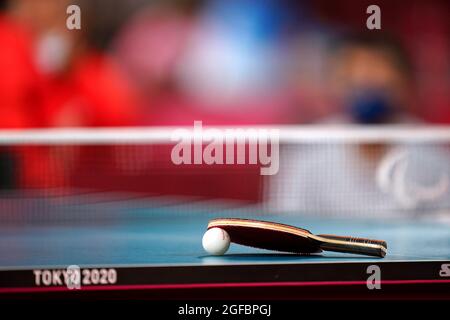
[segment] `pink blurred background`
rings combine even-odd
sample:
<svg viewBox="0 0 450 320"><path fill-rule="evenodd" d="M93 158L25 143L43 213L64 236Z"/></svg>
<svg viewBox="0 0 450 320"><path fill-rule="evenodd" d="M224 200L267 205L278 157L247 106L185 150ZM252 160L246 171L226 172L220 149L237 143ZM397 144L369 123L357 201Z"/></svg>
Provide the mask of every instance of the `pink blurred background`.
<svg viewBox="0 0 450 320"><path fill-rule="evenodd" d="M382 15L382 30L367 31L366 25L368 1L326 1L188 0L184 1L102 0L69 1L61 0L3 0L0 15L0 128L129 126L192 125L194 120L201 120L206 124L289 124L351 122L367 124L405 122L450 123L449 68L449 10L447 1L378 1ZM69 31L66 27L66 6L76 3L82 8L82 30Z"/></svg>
<svg viewBox="0 0 450 320"><path fill-rule="evenodd" d="M418 124L423 123L450 124L449 2L444 0L376 1L381 9L381 30L368 30L366 9L373 1L220 0L171 0L167 1L131 0L0 0L0 129L185 125L192 126L194 120L202 120L204 125L308 124L354 123L368 125L399 123ZM260 201L264 190L264 182L256 166L175 166L169 160L170 146L163 146L157 154L133 156L133 147L88 147L78 150L59 148L23 146L0 148L0 189L29 189L53 192L70 187L235 199ZM113 161L118 154L147 165L147 171L131 176ZM81 30L68 30L66 9L70 3L81 7Z"/></svg>

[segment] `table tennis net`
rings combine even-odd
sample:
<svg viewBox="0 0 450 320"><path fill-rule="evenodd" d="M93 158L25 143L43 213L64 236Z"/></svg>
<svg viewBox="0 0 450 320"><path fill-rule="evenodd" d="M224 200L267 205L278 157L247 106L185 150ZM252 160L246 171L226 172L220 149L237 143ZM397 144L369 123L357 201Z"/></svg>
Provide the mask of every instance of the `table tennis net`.
<svg viewBox="0 0 450 320"><path fill-rule="evenodd" d="M282 131L279 142L278 171L272 175L261 175L262 164L249 162L249 142L246 141L246 162L239 164L175 164L171 156L175 143L163 138L150 129L133 129L132 134L127 134L127 129L114 131L88 130L74 134L63 131L0 133L0 220L4 221L112 217L150 216L155 212L166 214L232 214L238 207L240 214L288 214L334 216L377 217L381 218L401 216L450 215L450 135L448 130L417 129L383 131L379 129L380 136L375 132L358 129L326 130L298 128L294 130Z"/></svg>

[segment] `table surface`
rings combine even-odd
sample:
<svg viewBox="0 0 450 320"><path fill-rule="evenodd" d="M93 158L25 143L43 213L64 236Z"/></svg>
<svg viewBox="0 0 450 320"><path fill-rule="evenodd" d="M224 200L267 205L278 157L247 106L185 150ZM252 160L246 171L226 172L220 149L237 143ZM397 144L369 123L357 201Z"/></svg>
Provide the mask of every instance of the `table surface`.
<svg viewBox="0 0 450 320"><path fill-rule="evenodd" d="M450 259L450 228L447 224L415 220L375 220L316 218L299 215L274 215L250 214L247 209L241 212L237 209L213 212L189 209L182 205L172 206L133 206L128 203L122 207L116 204L106 206L90 205L81 205L54 212L42 213L34 218L26 217L25 222L9 221L0 225L0 292L8 292L12 287L29 288L34 287L32 270L45 268L49 269L64 268L70 265L77 265L83 268L118 268L123 286L138 285L152 286L156 285L214 283L266 283L271 282L296 284L317 281L337 284L346 281L365 283L367 266L372 264L387 265L385 274L388 281L413 281L444 282L449 280L440 277L439 272L442 264ZM340 253L326 252L310 256L280 253L245 247L232 244L229 251L223 256L209 256L203 250L201 240L209 220L218 217L240 217L279 222L305 228L317 234L347 235L385 240L388 244L388 252L385 259Z"/></svg>
<svg viewBox="0 0 450 320"><path fill-rule="evenodd" d="M45 266L90 265L194 265L286 263L331 262L340 262L351 261L358 262L375 261L380 262L379 258L340 253L326 252L316 255L307 256L279 253L232 244L228 252L223 256L210 256L202 249L201 240L208 222L215 215L192 214L172 216L168 213L155 214L153 208L151 217L145 218L132 217L128 220L59 222L55 223L50 222L31 225L0 225L0 268L9 268ZM386 240L388 244L388 252L383 261L405 261L450 260L450 227L444 224L420 221L391 221L385 222L366 220L358 220L315 218L296 216L252 216L244 215L245 218L252 218L283 223L305 228L317 234L327 234L346 235ZM234 217L243 217L237 211Z"/></svg>

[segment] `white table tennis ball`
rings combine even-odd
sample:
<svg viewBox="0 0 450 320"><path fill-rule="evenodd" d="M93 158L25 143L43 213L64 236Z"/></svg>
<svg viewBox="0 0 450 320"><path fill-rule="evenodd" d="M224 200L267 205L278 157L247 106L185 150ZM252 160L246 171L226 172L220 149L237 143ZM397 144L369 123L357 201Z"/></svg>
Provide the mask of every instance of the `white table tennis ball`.
<svg viewBox="0 0 450 320"><path fill-rule="evenodd" d="M222 255L227 252L230 245L230 238L228 234L225 230L218 228L212 228L206 231L202 239L202 243L203 247L209 254L216 255Z"/></svg>

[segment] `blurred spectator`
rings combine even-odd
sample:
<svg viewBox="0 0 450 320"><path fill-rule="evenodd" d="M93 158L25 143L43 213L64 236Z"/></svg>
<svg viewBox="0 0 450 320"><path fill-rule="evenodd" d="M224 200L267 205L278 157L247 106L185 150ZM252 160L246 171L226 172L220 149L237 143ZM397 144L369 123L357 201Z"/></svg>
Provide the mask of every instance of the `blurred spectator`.
<svg viewBox="0 0 450 320"><path fill-rule="evenodd" d="M0 124L2 128L119 126L136 125L138 117L137 103L133 88L124 76L116 62L104 51L92 44L87 36L94 29L85 23L80 31L66 29L66 11L69 1L55 0L18 0L10 3L8 11L0 16L0 41L2 48L0 55L0 66L2 73L0 80ZM71 173L68 169L79 159L78 153L59 148L31 147L17 147L14 155L8 150L0 155L0 165L6 168L0 176L14 171L15 183L8 183L7 188L18 184L25 188L47 188L67 185L67 179ZM96 14L87 3L82 7L85 13ZM85 20L95 22L95 18Z"/></svg>
<svg viewBox="0 0 450 320"><path fill-rule="evenodd" d="M30 32L32 39L32 43L28 42L28 47L22 50L29 56L34 58L4 74L11 77L17 74L16 70L24 69L26 65L34 65L38 73L38 80L32 84L35 91L39 92L39 98L29 99L26 103L35 109L40 116L38 123L28 124L30 126L109 126L132 125L136 123L137 113L135 97L131 86L122 74L118 65L105 53L94 48L87 40L86 33L90 31L90 26L84 24L81 31L66 29L66 11L69 1L51 0L36 1L28 0L17 0L10 5L11 17L8 19L14 19ZM92 11L87 6L84 11Z"/></svg>
<svg viewBox="0 0 450 320"><path fill-rule="evenodd" d="M325 120L329 122L341 122L365 124L399 123L413 121L412 116L414 96L412 72L408 57L398 43L383 34L363 35L347 37L335 50L330 65L330 88L334 96L333 100L338 102L338 115Z"/></svg>
<svg viewBox="0 0 450 320"><path fill-rule="evenodd" d="M4 12L0 12L0 43L2 48L0 51L0 68L2 76L0 78L0 128L22 128L36 125L36 117L38 114L38 108L35 104L37 100L38 96L37 86L38 82L38 76L33 61L30 36L24 28L9 17Z"/></svg>
<svg viewBox="0 0 450 320"><path fill-rule="evenodd" d="M270 208L286 212L298 212L331 216L350 215L368 217L375 215L382 216L399 216L405 213L416 214L427 212L437 213L442 207L447 207L449 199L448 179L450 171L448 149L426 144L392 145L379 141L375 143L321 144L320 143L293 147L284 145L279 174L272 179L268 189L266 200ZM407 54L398 42L382 33L351 35L340 42L332 52L329 70L331 95L335 104L335 112L319 121L329 124L360 124L365 125L419 123L419 118L413 115L421 108L416 105L417 95L415 76Z"/></svg>
<svg viewBox="0 0 450 320"><path fill-rule="evenodd" d="M316 0L314 4L314 10L324 24L335 30L338 35L343 33L358 32L374 35L388 33L395 41L406 49L406 54L409 58L412 66L411 72L414 80L414 85L409 93L410 99L415 105L407 108L422 119L431 122L450 123L450 82L449 73L450 55L449 2L445 0L433 0L429 1L417 0L411 0L407 4L399 0L379 0L376 4L381 8L382 18L382 31L370 31L365 28L365 11L368 6L375 3L370 0L363 0L359 1L345 0L336 1Z"/></svg>

